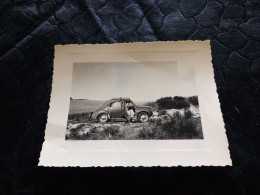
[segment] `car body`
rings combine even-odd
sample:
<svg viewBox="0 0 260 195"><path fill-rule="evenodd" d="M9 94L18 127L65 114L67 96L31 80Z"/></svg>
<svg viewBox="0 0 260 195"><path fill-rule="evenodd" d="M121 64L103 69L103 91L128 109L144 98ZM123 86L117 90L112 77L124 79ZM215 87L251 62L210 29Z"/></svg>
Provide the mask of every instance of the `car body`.
<svg viewBox="0 0 260 195"><path fill-rule="evenodd" d="M147 122L149 118L153 115L153 112L152 107L148 106L141 106L137 105L129 98L117 97L119 98L113 98L104 103L102 106L95 111L91 113L90 114L91 119L95 120L99 120L101 122L106 122L112 119L122 119L124 118L125 108L126 103L135 110L135 114L133 118L131 119L134 121Z"/></svg>

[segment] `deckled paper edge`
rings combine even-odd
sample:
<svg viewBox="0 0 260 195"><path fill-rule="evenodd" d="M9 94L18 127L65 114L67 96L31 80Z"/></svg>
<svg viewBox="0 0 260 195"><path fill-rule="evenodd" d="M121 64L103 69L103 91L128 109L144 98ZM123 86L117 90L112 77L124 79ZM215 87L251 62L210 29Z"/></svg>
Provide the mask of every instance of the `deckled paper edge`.
<svg viewBox="0 0 260 195"><path fill-rule="evenodd" d="M193 168L200 167L221 167L221 168L225 167L229 167L233 166L233 163L230 152L230 147L227 134L226 125L224 121L222 109L221 111L221 103L219 98L218 89L216 82L216 78L214 66L213 64L212 49L211 41L209 40L181 40L179 41L160 41L140 42L131 42L111 43L100 43L90 44L92 43L84 44L58 44L54 46L54 53L52 75L52 80L50 98L48 110L47 114L47 118L44 133L44 140L42 144L41 152L40 153L40 157L38 161L38 166L43 167L68 167L91 168L116 168L116 167L120 168L124 167L125 168L140 168L145 167L149 168L164 167L195 167ZM75 166L51 166L39 165L43 147L46 140L45 135L47 125L49 120L49 116L50 104L52 100L53 88L53 80L55 72L54 59L55 61L56 54L56 50L57 46L73 46L80 45L78 46L97 45L114 45L131 44L144 43L142 44L151 43L167 43L188 42L209 42L211 56L211 65L213 69L214 79L218 101L220 107L221 115L224 124L225 134L227 141L228 150L229 154L230 161L230 165L206 165L196 166L198 165L192 166L179 165L175 166L176 165L170 166L159 166L161 165L145 166L142 165L138 166Z"/></svg>

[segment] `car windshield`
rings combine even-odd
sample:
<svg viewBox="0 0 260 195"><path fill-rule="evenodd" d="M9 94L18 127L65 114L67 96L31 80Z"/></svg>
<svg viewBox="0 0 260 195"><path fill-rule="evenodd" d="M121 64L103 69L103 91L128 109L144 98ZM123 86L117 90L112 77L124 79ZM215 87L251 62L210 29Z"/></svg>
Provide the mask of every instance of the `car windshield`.
<svg viewBox="0 0 260 195"><path fill-rule="evenodd" d="M109 100L105 102L100 108L103 108L111 101Z"/></svg>

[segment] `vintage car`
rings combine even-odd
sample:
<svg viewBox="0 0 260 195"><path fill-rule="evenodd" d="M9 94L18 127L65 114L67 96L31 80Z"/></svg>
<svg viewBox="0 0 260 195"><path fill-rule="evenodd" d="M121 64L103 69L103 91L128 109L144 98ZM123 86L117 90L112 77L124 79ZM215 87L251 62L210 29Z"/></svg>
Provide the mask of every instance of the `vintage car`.
<svg viewBox="0 0 260 195"><path fill-rule="evenodd" d="M104 123L112 119L123 119L126 109L125 105L128 104L129 108L133 109L135 113L133 118L130 120L133 121L147 122L149 118L153 115L152 107L148 106L139 106L134 103L130 98L124 98L120 97L118 98L114 98L106 102L99 108L95 111L91 113L90 114L90 118L94 120L97 120L103 123Z"/></svg>

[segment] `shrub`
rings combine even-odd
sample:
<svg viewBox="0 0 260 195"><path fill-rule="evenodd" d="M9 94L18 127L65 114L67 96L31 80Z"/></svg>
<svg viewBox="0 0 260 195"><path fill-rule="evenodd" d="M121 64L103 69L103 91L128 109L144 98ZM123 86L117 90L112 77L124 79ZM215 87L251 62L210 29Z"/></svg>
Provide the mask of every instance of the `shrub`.
<svg viewBox="0 0 260 195"><path fill-rule="evenodd" d="M97 127L94 127L90 128L90 133L97 133L98 132Z"/></svg>
<svg viewBox="0 0 260 195"><path fill-rule="evenodd" d="M84 124L80 124L76 126L76 127L69 130L70 132L68 136L67 134L65 138L66 140L71 139L72 140L81 139L81 138L78 134L81 129L81 128L85 126Z"/></svg>
<svg viewBox="0 0 260 195"><path fill-rule="evenodd" d="M103 130L98 130L97 127L94 127L90 129L90 132L85 135L84 134L84 139L97 140L106 140L111 139L115 140L120 139L123 137L122 133L120 131L120 127L116 126L107 126L109 127L104 127Z"/></svg>
<svg viewBox="0 0 260 195"><path fill-rule="evenodd" d="M190 107L190 105L186 100L185 98L177 96L176 95L173 99L173 108L176 109L183 109L183 108L185 109Z"/></svg>
<svg viewBox="0 0 260 195"><path fill-rule="evenodd" d="M161 109L158 113L158 116L161 116L166 114L166 110L164 108L162 111Z"/></svg>
<svg viewBox="0 0 260 195"><path fill-rule="evenodd" d="M104 131L105 134L109 136L110 134L110 136L114 136L118 134L120 131L119 132L119 127L117 126L107 126L109 127L105 127L103 131Z"/></svg>
<svg viewBox="0 0 260 195"><path fill-rule="evenodd" d="M163 119L159 118L158 119L157 118L155 122L156 126L161 126L162 122L162 120Z"/></svg>
<svg viewBox="0 0 260 195"><path fill-rule="evenodd" d="M107 127L106 127L103 129L104 130L100 132L96 135L98 135L98 139L108 139L117 140L122 138L123 137L125 136L120 132L120 127L118 126L109 126Z"/></svg>
<svg viewBox="0 0 260 195"><path fill-rule="evenodd" d="M155 124L156 120L155 118L149 118L148 123L149 121L149 125L154 124Z"/></svg>
<svg viewBox="0 0 260 195"><path fill-rule="evenodd" d="M143 139L154 139L156 135L157 131L155 128L148 128L148 129L144 127L139 131L138 136L138 138Z"/></svg>
<svg viewBox="0 0 260 195"><path fill-rule="evenodd" d="M196 130L196 124L192 122L194 121L188 120L182 120L179 127L178 131L179 135L182 135L182 137L188 139L193 139L191 138L196 137L198 136L198 132Z"/></svg>
<svg viewBox="0 0 260 195"><path fill-rule="evenodd" d="M162 130L165 134L167 139L172 139L176 137L175 134L176 121L173 116L172 118L171 116L170 120L162 124L161 129L162 127Z"/></svg>
<svg viewBox="0 0 260 195"><path fill-rule="evenodd" d="M139 131L138 136L138 138L142 139L146 139L146 134L147 136L146 129L144 127Z"/></svg>
<svg viewBox="0 0 260 195"><path fill-rule="evenodd" d="M173 99L176 101L184 101L186 99L183 97L179 96L175 96Z"/></svg>
<svg viewBox="0 0 260 195"><path fill-rule="evenodd" d="M158 105L159 109L178 109L189 108L190 106L190 105L184 97L176 96L174 98L170 97L164 97L157 100L156 102Z"/></svg>
<svg viewBox="0 0 260 195"><path fill-rule="evenodd" d="M164 97L159 99L155 102L158 104L159 109L170 109L172 108L172 104L173 100L172 97Z"/></svg>
<svg viewBox="0 0 260 195"><path fill-rule="evenodd" d="M165 134L165 138L168 139L190 139L195 137L196 138L200 138L202 137L197 130L197 123L191 119L190 112L191 111L186 111L187 114L183 116L178 113L178 112L173 114L169 121L166 122L161 124L161 128L162 130Z"/></svg>
<svg viewBox="0 0 260 195"><path fill-rule="evenodd" d="M162 122L162 119L160 118L150 118L149 121L149 126L155 125L156 126L160 126Z"/></svg>
<svg viewBox="0 0 260 195"><path fill-rule="evenodd" d="M184 118L187 119L191 118L193 115L193 113L189 110L191 109L185 109L184 112Z"/></svg>
<svg viewBox="0 0 260 195"><path fill-rule="evenodd" d="M198 106L199 104L198 100L198 96L190 96L192 97L188 97L187 99L189 103L195 106Z"/></svg>

